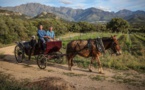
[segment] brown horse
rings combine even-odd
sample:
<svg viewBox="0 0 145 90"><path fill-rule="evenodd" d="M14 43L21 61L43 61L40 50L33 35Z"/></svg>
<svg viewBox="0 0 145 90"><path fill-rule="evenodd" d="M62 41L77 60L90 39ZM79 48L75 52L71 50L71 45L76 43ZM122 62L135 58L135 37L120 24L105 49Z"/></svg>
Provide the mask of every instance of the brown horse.
<svg viewBox="0 0 145 90"><path fill-rule="evenodd" d="M69 70L71 70L73 65L73 58L77 55L79 55L83 57L92 57L91 62L91 64L89 66L89 71L92 71L91 68L93 60L96 60L98 62L99 68L99 73L103 73L103 71L99 57L101 56L101 52L98 49L96 45L96 39L93 39L89 40L76 40L72 41L67 44L66 57L68 61L68 66ZM116 36L110 36L112 37L102 38L102 42L104 46L105 51L106 50L110 48L111 48L111 50L115 53L117 54L115 55L120 55L121 53L121 49L120 47L117 39Z"/></svg>

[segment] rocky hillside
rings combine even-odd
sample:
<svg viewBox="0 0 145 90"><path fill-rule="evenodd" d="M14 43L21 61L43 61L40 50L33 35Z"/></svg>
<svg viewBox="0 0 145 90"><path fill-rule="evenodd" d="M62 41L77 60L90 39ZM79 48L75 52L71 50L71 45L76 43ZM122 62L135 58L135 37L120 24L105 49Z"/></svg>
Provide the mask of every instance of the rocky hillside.
<svg viewBox="0 0 145 90"><path fill-rule="evenodd" d="M9 16L15 18L28 19L31 17L26 15L25 15L19 12L15 12L6 10L0 9L0 16Z"/></svg>
<svg viewBox="0 0 145 90"><path fill-rule="evenodd" d="M26 15L33 17L35 17L43 12L47 12L52 13L59 17L69 21L86 21L91 22L104 21L108 21L112 19L113 18L118 17L123 18L127 20L132 20L131 18L140 18L140 16L143 17L143 21L141 18L141 22L145 21L144 19L145 15L145 11L132 11L124 9L117 12L110 12L101 10L96 8L80 9L74 9L66 7L53 7L44 5L37 3L30 3L26 4L23 4L19 6L11 7L0 7L2 9L8 10L16 12L19 12ZM131 22L133 21L129 21Z"/></svg>

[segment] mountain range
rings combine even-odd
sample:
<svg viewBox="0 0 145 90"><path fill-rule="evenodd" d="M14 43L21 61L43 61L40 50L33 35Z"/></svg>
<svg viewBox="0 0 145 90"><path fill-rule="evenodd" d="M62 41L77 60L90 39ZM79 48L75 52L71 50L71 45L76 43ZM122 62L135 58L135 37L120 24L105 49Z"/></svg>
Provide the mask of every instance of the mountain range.
<svg viewBox="0 0 145 90"><path fill-rule="evenodd" d="M125 19L129 21L129 22L133 22L136 21L142 23L142 22L145 23L145 11L137 10L139 11L132 11L124 9L117 12L111 12L105 11L95 8L91 7L93 8L83 9L74 9L67 7L56 7L48 6L37 3L26 3L28 4L23 4L18 6L12 7L0 7L0 9L1 9L17 12L27 15L27 16L36 17L41 16L39 15L43 12L46 12L54 14L60 18L62 18L69 21L83 21L94 22L109 21L113 18L117 17Z"/></svg>

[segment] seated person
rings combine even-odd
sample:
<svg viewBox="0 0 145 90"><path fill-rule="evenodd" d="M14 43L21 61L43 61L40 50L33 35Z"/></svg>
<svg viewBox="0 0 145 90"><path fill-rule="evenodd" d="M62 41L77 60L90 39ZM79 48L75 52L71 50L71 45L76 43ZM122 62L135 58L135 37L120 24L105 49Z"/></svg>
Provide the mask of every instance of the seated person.
<svg viewBox="0 0 145 90"><path fill-rule="evenodd" d="M45 39L46 37L47 39L47 36L45 30L43 30L43 26L41 25L40 24L39 29L37 33L39 39L44 43L46 42Z"/></svg>
<svg viewBox="0 0 145 90"><path fill-rule="evenodd" d="M34 35L33 35L29 43L31 47L30 49L29 56L29 61L31 58L31 54L34 52L35 46L37 42Z"/></svg>
<svg viewBox="0 0 145 90"><path fill-rule="evenodd" d="M45 51L45 47L46 41L45 39L49 38L48 37L46 34L45 30L43 30L43 26L41 25L40 24L39 29L37 33L41 47L43 51Z"/></svg>
<svg viewBox="0 0 145 90"><path fill-rule="evenodd" d="M49 41L54 41L55 39L55 34L53 30L53 29L52 25L46 33L48 37L47 36L48 40Z"/></svg>

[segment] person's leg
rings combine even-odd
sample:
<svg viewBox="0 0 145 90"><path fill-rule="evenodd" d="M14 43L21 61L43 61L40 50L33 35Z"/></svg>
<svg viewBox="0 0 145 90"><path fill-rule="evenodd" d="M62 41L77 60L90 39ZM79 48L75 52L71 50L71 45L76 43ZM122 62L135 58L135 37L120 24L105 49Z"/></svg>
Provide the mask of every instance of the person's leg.
<svg viewBox="0 0 145 90"><path fill-rule="evenodd" d="M44 53L46 46L46 42L44 38L39 39L41 40L41 43L42 53Z"/></svg>

